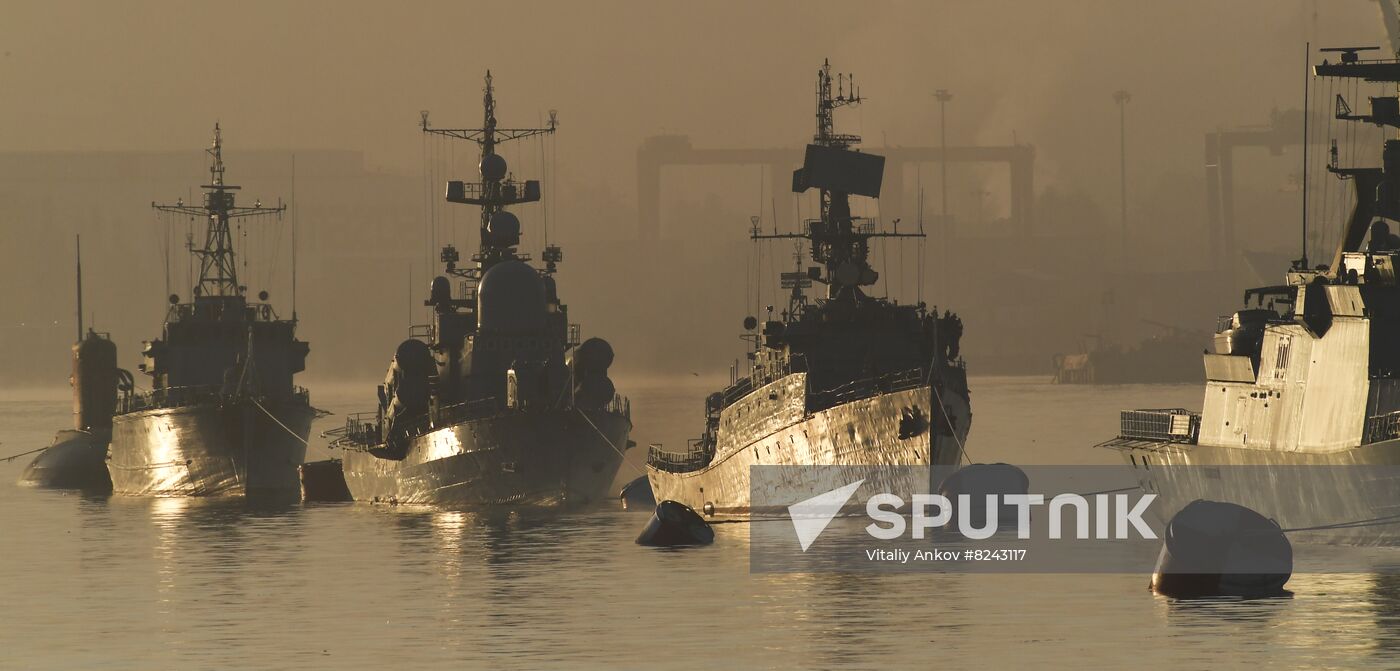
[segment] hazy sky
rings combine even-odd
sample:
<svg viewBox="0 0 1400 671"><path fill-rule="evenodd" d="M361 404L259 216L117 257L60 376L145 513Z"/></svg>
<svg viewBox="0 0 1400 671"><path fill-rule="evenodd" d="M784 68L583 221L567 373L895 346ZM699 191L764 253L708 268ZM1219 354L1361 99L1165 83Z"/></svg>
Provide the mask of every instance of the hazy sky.
<svg viewBox="0 0 1400 671"><path fill-rule="evenodd" d="M1301 41L1381 43L1382 27L1372 0L1096 1L1083 0L956 2L275 2L203 3L131 1L87 2L8 0L0 10L0 149L182 149L204 141L211 118L221 118L245 146L347 148L366 150L371 165L410 170L418 160L417 112L429 108L439 123L477 123L481 71L489 67L497 74L506 123L532 123L556 107L563 124L558 146L566 171L583 171L632 189L631 159L639 137L664 130L688 133L705 145L797 145L803 139L792 131L810 124L812 73L823 57L856 74L870 101L852 119L871 144L930 142L936 87L954 91L949 126L976 141L1006 143L1012 133L1040 147L1040 173L1090 181L1115 167L1093 148L1117 119L1111 92L1129 88L1136 145L1161 155L1147 171L1199 162L1199 129L1257 121L1272 106L1295 106L1300 95ZM1177 129L1192 140L1188 151L1174 151Z"/></svg>
<svg viewBox="0 0 1400 671"><path fill-rule="evenodd" d="M431 110L435 126L478 126L482 76L487 67L495 72L501 124L532 127L558 109L557 171L547 183L561 240L573 250L565 269L566 296L593 333L621 334L623 348L655 347L655 362L672 355L674 333L641 318L663 299L615 290L636 285L625 246L597 247L632 237L636 213L636 149L644 137L663 132L687 134L700 147L798 147L811 136L814 74L825 57L841 72L854 72L867 103L837 116L839 130L864 134L867 146L937 144L936 88L950 89L949 142L1007 145L1013 138L1036 146L1036 189L1081 194L1097 225L1115 224L1118 202L1118 88L1133 93L1127 111L1131 217L1144 247L1176 234L1185 261L1199 249L1204 216L1203 134L1214 128L1266 123L1271 109L1301 106L1304 40L1317 46L1383 43L1385 36L1375 0L1107 0L868 2L263 2L86 2L5 0L0 12L0 151L179 150L196 158L217 118L233 150L351 149L364 152L368 167L419 182L425 143L417 127L419 110ZM759 201L756 170L720 167L667 172L662 235L705 241L682 246L694 270L668 276L666 289L712 303L696 315L695 341L737 347L733 332L743 310L744 228ZM1277 227L1243 247L1278 248L1274 229L1294 239L1297 193L1284 193L1297 158L1265 159L1256 151L1236 168L1242 218ZM44 309L68 311L69 244L15 245L43 202L12 211L0 202L0 265L15 259L54 271ZM133 184L129 200L80 203L92 215L54 224L75 230L148 231L150 199L173 195ZM953 210L964 222L974 218L968 194L988 190L988 222L1007 215L1005 167L959 168ZM329 340L335 315L316 298L345 291L329 279L302 288L309 336ZM359 213L398 237L421 236L422 209L410 186L403 213ZM158 271L108 286L156 306L163 292ZM364 305L403 304L400 266L379 293L360 296ZM332 204L308 201L304 222L335 236ZM396 325L362 355L380 362L402 329ZM158 265L158 252L145 247L112 263ZM52 318L0 305L5 324ZM93 303L113 312L125 307L100 287ZM468 241L474 212L452 210ZM33 291L26 276L1 288L1 292ZM260 178L235 165L233 178L248 185ZM458 154L457 177L469 178L470 157ZM541 177L539 166L521 161L521 177ZM1037 273L1054 275L1059 259L1045 258ZM731 286L714 284L715 269L729 271ZM153 321L123 338L152 337ZM68 206L94 194L62 195ZM364 270L325 270L327 279Z"/></svg>

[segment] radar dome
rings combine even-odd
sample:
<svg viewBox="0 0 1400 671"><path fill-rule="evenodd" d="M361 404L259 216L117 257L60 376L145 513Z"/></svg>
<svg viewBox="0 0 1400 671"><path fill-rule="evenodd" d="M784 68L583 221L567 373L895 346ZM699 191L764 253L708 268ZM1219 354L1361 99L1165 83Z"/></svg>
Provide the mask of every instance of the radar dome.
<svg viewBox="0 0 1400 671"><path fill-rule="evenodd" d="M520 234L520 223L518 217L510 212L502 210L493 213L488 224L488 231L495 238L503 241L518 241ZM515 244L513 242L507 244Z"/></svg>
<svg viewBox="0 0 1400 671"><path fill-rule="evenodd" d="M437 276L432 281L430 285L430 290L428 303L436 307L447 309L451 304L451 287L450 282L445 276Z"/></svg>
<svg viewBox="0 0 1400 671"><path fill-rule="evenodd" d="M520 333L540 330L544 327L546 319L546 306L544 285L538 273L525 263L515 260L501 262L491 267L481 279L478 292L479 312L479 323L482 330L500 333Z"/></svg>
<svg viewBox="0 0 1400 671"><path fill-rule="evenodd" d="M505 178L507 171L507 163L504 158L496 154L489 154L483 156L479 164L479 169L483 178L489 180L499 180Z"/></svg>

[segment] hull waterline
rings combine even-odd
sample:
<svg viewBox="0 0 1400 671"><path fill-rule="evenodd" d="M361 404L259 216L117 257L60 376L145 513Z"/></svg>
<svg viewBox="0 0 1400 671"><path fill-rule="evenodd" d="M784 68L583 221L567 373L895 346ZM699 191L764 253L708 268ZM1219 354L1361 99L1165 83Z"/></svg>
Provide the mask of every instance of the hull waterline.
<svg viewBox="0 0 1400 671"><path fill-rule="evenodd" d="M144 410L117 416L113 423L113 435L107 464L115 494L145 496L195 496L300 495L299 465L305 461L306 441L315 412L308 404L264 404L276 420L249 401Z"/></svg>
<svg viewBox="0 0 1400 671"><path fill-rule="evenodd" d="M402 460L382 458L367 450L347 449L342 460L346 483L355 500L407 504L458 505L516 505L550 507L584 505L606 499L621 464L632 423L620 413L569 411L511 414L463 422L413 437Z"/></svg>

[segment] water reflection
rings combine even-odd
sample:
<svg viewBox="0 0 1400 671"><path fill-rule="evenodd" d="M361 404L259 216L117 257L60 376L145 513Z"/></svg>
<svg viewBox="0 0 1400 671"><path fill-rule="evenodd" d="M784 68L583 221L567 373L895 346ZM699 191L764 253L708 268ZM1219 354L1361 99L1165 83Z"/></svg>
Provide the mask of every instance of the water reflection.
<svg viewBox="0 0 1400 671"><path fill-rule="evenodd" d="M816 562L807 573L751 573L749 524L720 524L712 546L663 551L632 544L647 517L608 509L554 514L340 504L269 504L261 501L87 497L25 490L0 482L0 521L6 552L0 555L0 588L8 607L0 612L0 659L44 660L30 666L54 668L556 668L714 667L759 668L1061 667L1220 668L1226 666L1345 668L1393 668L1400 659L1400 568L1395 553L1378 553L1377 571L1344 576L1299 569L1290 584L1293 600L1176 602L1150 594L1147 574L1013 575L838 573ZM1043 459L1084 450L1085 421L1115 421L1118 407L1161 402L1162 389L1075 392L1075 397L1046 404L1040 388L979 383L979 460L1016 462L1023 456L995 450L1023 439L1025 425L1037 426ZM675 414L689 426L694 408L688 400Z"/></svg>

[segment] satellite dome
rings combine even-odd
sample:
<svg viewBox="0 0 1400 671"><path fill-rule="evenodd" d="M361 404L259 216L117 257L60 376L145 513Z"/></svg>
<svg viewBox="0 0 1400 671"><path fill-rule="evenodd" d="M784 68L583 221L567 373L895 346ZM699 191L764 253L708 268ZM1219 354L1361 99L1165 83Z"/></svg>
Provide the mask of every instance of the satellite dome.
<svg viewBox="0 0 1400 671"><path fill-rule="evenodd" d="M505 178L507 171L507 163L504 158L496 154L489 154L483 156L479 164L479 169L483 178L487 180L499 180Z"/></svg>
<svg viewBox="0 0 1400 671"><path fill-rule="evenodd" d="M491 267L481 279L478 292L479 310L479 325L482 330L500 333L524 333L543 329L546 321L546 306L544 285L538 273L522 261L510 260L501 262Z"/></svg>

